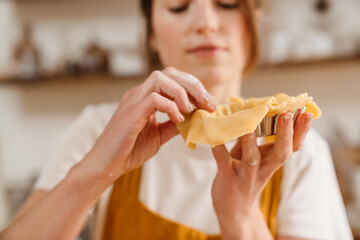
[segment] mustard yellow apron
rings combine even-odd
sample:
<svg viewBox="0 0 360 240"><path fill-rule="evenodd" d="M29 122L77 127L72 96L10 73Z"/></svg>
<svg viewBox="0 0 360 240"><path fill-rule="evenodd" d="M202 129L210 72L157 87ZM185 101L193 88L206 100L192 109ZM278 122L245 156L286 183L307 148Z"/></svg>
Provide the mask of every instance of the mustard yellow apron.
<svg viewBox="0 0 360 240"><path fill-rule="evenodd" d="M138 200L141 174L141 167L121 176L115 183L109 201L104 224L103 236L102 240L181 240L221 240L221 235L208 235L203 232L181 224L167 219L151 211ZM273 176L263 191L260 205L266 221L274 238L276 234L276 216L280 195L280 185L282 177L282 168L280 168Z"/></svg>

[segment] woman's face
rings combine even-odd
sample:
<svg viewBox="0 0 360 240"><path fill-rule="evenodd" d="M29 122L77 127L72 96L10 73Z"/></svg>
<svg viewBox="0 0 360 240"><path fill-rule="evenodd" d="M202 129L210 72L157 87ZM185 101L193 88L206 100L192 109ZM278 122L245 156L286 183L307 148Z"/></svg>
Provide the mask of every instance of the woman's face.
<svg viewBox="0 0 360 240"><path fill-rule="evenodd" d="M246 37L245 25L243 17L240 10L241 4L241 0L153 0L152 14L153 34L150 39L152 47L158 52L161 62L165 67L172 66L186 72L193 74L203 82L206 87L210 87L232 81L239 81L246 62L245 45Z"/></svg>

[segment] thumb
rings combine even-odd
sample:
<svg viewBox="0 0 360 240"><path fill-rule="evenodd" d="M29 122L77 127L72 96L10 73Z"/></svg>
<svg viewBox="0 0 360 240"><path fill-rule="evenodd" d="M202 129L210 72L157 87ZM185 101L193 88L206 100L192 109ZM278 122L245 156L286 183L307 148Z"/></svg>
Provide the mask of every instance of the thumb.
<svg viewBox="0 0 360 240"><path fill-rule="evenodd" d="M176 126L176 124L169 120L170 121L164 122L166 123L159 124L158 129L159 127L160 137L160 141L161 145L162 145L175 136L179 134L179 132Z"/></svg>
<svg viewBox="0 0 360 240"><path fill-rule="evenodd" d="M223 144L212 148L212 152L217 164L219 170L226 168L232 164L232 160L230 155L225 145Z"/></svg>

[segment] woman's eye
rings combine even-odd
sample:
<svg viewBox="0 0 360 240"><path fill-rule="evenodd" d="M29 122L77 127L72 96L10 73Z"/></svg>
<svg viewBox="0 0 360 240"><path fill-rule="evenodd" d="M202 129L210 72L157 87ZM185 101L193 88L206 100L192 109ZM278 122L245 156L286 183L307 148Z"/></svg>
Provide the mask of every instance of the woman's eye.
<svg viewBox="0 0 360 240"><path fill-rule="evenodd" d="M184 11L188 8L188 5L182 5L184 6L177 7L169 8L170 11L174 13L180 13Z"/></svg>
<svg viewBox="0 0 360 240"><path fill-rule="evenodd" d="M218 6L224 9L237 9L239 7L239 3L237 2L233 3L218 3Z"/></svg>

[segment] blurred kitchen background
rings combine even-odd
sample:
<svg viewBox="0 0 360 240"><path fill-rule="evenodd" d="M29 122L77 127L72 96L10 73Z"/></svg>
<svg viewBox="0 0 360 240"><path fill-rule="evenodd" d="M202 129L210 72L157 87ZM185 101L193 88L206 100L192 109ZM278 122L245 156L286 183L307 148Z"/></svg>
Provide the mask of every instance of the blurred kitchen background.
<svg viewBox="0 0 360 240"><path fill-rule="evenodd" d="M144 60L144 37L143 24L138 7L138 1L130 0L51 0L0 0L0 230L26 197L40 170L49 158L64 131L79 113L85 105L119 100L125 91L145 79L146 64ZM323 110L323 116L312 124L329 142L352 229L355 237L360 240L360 55L360 0L267 0L260 25L262 55L258 68L249 75L243 87L243 95L247 97L260 97L282 92L292 95L308 92ZM81 239L87 239L86 230Z"/></svg>

